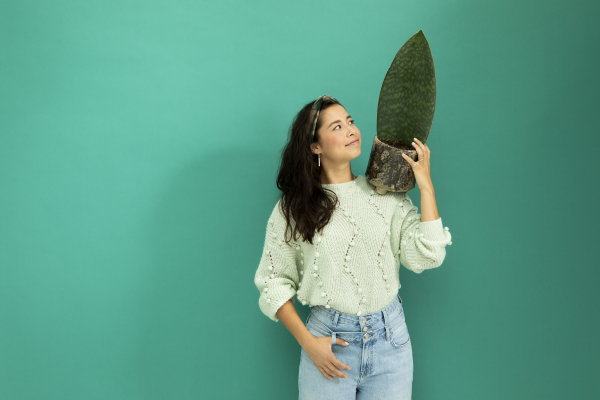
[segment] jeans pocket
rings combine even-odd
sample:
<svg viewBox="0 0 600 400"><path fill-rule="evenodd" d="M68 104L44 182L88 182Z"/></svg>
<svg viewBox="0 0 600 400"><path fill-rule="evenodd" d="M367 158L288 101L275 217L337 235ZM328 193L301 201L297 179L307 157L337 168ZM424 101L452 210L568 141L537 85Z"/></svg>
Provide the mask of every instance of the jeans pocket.
<svg viewBox="0 0 600 400"><path fill-rule="evenodd" d="M336 336L349 343L360 342L365 334L365 332L361 331L359 324L354 324L350 323L340 322L337 326L332 329L332 331L336 332Z"/></svg>
<svg viewBox="0 0 600 400"><path fill-rule="evenodd" d="M346 324L338 324L335 328L321 320L316 315L310 314L306 323L307 330L316 337L331 337L335 331L336 338L340 338L346 342L351 343L359 341L362 336L362 332L353 330L353 326Z"/></svg>
<svg viewBox="0 0 600 400"><path fill-rule="evenodd" d="M330 328L325 323L321 321L313 315L311 314L308 318L306 325L307 330L316 337L332 336L332 332Z"/></svg>
<svg viewBox="0 0 600 400"><path fill-rule="evenodd" d="M401 348L409 345L410 341L410 337L405 319L403 314L391 320L389 326L391 338L390 341L393 347L397 348Z"/></svg>

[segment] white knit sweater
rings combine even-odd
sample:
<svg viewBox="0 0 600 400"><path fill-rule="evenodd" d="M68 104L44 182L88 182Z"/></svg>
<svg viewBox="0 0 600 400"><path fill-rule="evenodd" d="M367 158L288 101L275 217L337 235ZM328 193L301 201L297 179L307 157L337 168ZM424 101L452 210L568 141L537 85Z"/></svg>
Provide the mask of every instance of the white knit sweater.
<svg viewBox="0 0 600 400"><path fill-rule="evenodd" d="M289 245L284 242L286 223L278 199L268 220L262 255L253 280L260 293L258 302L260 310L273 321L278 322L276 311L294 295L304 305L312 306L319 305L357 315L378 311L393 300L401 286L399 276L400 264L417 273L440 266L446 255L445 247L452 244L449 228L442 225L441 217L432 221L421 222L419 213L406 193L388 192L383 195L377 194L365 176L359 175L353 181L336 184L322 184L323 187L334 191L340 202L322 233L316 233L313 246L300 238Z"/></svg>

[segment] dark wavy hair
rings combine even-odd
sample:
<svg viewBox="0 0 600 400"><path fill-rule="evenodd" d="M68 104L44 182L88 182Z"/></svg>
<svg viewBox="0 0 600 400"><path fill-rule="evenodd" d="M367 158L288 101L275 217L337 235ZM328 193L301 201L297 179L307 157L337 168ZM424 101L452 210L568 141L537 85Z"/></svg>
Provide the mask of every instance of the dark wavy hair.
<svg viewBox="0 0 600 400"><path fill-rule="evenodd" d="M305 241L311 243L316 232L321 230L327 225L338 202L338 199L334 192L321 186L321 168L317 162L317 154L311 153L311 143L318 141L319 135L318 131L322 123L322 111L334 104L342 105L337 100L330 98L324 98L315 130L314 138L311 138L312 121L311 116L312 101L303 106L294 119L289 130L288 141L282 151L281 162L276 181L277 186L282 193L280 199L281 209L287 221L284 241L289 243L289 239L296 241L298 234Z"/></svg>

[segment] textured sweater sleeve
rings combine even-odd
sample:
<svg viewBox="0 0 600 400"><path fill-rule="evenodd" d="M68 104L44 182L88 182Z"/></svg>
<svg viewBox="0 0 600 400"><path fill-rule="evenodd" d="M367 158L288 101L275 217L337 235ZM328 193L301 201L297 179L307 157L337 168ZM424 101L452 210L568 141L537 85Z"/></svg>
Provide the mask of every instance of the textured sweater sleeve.
<svg viewBox="0 0 600 400"><path fill-rule="evenodd" d="M451 245L451 235L448 227L444 227L442 222L441 217L435 220L422 222L420 213L407 194L403 193L400 197L394 213L394 217L392 220L392 230L399 233L399 246L395 249L400 257L400 263L408 269L421 274L424 270L434 268L441 265L446 255L446 245Z"/></svg>
<svg viewBox="0 0 600 400"><path fill-rule="evenodd" d="M279 322L276 313L280 307L296 294L299 278L295 255L296 242L285 243L284 236L286 225L286 220L279 207L279 200L273 210L267 223L262 255L257 269L255 273L254 282L260 294L258 302L260 310L273 321Z"/></svg>

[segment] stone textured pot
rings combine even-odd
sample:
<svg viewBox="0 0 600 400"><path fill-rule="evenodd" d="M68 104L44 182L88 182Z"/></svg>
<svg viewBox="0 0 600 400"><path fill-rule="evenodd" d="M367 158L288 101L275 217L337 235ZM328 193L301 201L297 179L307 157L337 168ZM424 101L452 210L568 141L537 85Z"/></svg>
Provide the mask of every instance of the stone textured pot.
<svg viewBox="0 0 600 400"><path fill-rule="evenodd" d="M384 194L388 191L399 192L406 192L415 187L415 178L411 167L401 155L403 152L417 162L418 153L414 150L399 148L385 143L381 141L375 136L368 163L366 176L370 184L374 186L377 193Z"/></svg>

